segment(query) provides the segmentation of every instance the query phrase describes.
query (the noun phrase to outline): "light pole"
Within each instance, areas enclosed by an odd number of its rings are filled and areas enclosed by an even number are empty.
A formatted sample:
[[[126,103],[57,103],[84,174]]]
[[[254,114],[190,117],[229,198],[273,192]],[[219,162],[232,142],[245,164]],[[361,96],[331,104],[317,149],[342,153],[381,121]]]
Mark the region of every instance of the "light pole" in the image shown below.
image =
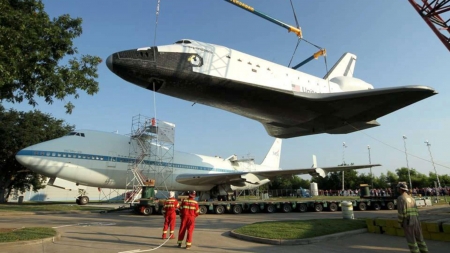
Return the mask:
[[[406,142],[407,137],[404,135],[403,134],[403,138],[405,153],[407,166],[408,172],[409,184],[411,192],[412,190],[412,185],[411,181],[410,172],[409,166],[407,153]]]
[[[347,147],[344,141],[343,143],[343,159],[342,157],[343,162],[342,164],[343,166],[347,165],[345,163],[345,148]],[[342,191],[346,190],[344,188],[344,169],[342,172]]]
[[[371,189],[373,189],[373,180],[372,167],[370,167],[371,183]],[[367,145],[369,157],[369,164],[371,164],[371,155],[370,151],[371,149],[369,145]]]
[[[426,144],[428,148],[432,163],[437,179],[437,181],[439,189],[441,188],[440,182],[439,179],[435,166],[431,151],[430,146],[432,145],[427,141],[429,140],[425,141]]]

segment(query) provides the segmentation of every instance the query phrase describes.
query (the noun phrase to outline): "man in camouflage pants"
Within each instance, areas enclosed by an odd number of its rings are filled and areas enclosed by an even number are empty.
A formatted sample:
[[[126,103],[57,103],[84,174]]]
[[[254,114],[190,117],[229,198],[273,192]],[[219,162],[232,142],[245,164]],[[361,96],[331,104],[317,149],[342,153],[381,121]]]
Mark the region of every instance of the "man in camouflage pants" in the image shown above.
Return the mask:
[[[423,238],[420,222],[418,218],[419,213],[414,199],[408,195],[408,188],[405,182],[400,182],[397,186],[400,195],[397,199],[398,219],[399,224],[404,230],[405,236],[408,243],[409,248],[412,253],[427,253],[428,251],[426,244]]]

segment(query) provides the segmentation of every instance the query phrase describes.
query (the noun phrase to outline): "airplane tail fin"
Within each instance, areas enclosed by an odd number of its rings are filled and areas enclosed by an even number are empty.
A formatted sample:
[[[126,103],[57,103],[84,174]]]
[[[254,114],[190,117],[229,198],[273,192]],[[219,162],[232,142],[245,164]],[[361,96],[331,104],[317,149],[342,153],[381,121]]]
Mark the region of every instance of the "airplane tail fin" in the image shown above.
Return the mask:
[[[354,70],[357,58],[356,55],[349,53],[345,53],[324,77],[325,80],[329,80],[333,78],[338,76],[342,76],[353,77]]]
[[[280,166],[280,159],[281,151],[282,139],[276,138],[271,148],[267,154],[261,165],[274,168],[279,168]]]

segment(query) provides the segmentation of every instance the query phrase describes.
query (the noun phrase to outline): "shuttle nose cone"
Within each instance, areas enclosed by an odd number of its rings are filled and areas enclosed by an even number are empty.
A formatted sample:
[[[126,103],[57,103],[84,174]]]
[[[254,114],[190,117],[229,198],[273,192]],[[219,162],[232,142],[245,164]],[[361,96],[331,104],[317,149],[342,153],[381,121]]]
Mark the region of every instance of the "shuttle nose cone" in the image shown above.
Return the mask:
[[[108,56],[108,57],[106,61],[106,64],[110,71],[114,72],[113,69],[113,55],[112,55]]]

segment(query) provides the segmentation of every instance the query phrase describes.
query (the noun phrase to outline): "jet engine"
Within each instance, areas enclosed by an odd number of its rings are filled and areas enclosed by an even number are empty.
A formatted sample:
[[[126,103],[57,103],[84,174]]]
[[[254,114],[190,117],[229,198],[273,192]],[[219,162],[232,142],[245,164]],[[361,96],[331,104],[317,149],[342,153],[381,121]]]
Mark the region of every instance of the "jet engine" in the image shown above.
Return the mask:
[[[326,172],[323,169],[319,168],[315,168],[315,170],[314,171],[309,173],[310,175],[314,177],[315,176],[319,176],[323,178],[326,176]]]

